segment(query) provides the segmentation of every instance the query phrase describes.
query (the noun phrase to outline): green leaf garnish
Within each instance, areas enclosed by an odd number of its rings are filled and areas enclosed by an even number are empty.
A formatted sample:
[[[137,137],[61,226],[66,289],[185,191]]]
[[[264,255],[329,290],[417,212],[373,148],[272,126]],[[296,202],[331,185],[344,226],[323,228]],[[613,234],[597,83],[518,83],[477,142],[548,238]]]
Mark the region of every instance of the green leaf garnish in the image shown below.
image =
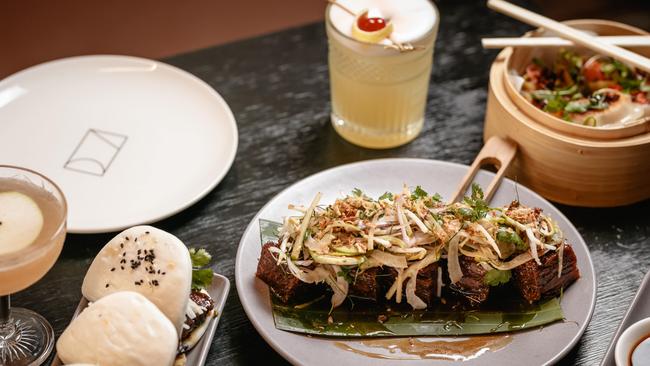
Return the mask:
[[[354,188],[352,191],[353,196],[360,197],[364,196],[363,195],[363,191],[358,188]]]
[[[485,284],[492,286],[497,286],[509,282],[511,278],[511,270],[504,270],[492,269],[485,274],[484,280]]]
[[[385,193],[380,196],[379,196],[378,200],[388,200],[393,201],[394,199],[394,198],[393,194],[389,192],[385,192]]]
[[[471,221],[475,221],[479,220],[484,217],[485,217],[490,208],[487,204],[484,199],[484,194],[481,188],[477,183],[473,183],[471,196],[467,196],[463,199],[465,203],[470,206],[473,212],[465,211],[467,212],[462,213],[463,216],[467,215],[466,219]]]
[[[205,289],[212,283],[213,273],[212,269],[203,267],[208,266],[213,257],[204,249],[189,248],[189,251],[192,264],[192,289],[195,290]]]
[[[426,198],[428,195],[429,194],[420,187],[422,186],[417,186],[413,192],[411,196],[411,199],[415,200],[421,198]]]
[[[527,250],[528,246],[513,229],[502,227],[497,230],[496,238],[498,242],[513,244],[518,250]]]
[[[197,250],[196,248],[190,248],[189,250],[192,263],[192,267],[196,268],[200,268],[208,265],[212,258],[212,257],[205,249],[201,248]]]
[[[210,286],[212,282],[213,276],[213,271],[210,269],[193,269],[192,274],[192,289],[197,290],[204,289]]]

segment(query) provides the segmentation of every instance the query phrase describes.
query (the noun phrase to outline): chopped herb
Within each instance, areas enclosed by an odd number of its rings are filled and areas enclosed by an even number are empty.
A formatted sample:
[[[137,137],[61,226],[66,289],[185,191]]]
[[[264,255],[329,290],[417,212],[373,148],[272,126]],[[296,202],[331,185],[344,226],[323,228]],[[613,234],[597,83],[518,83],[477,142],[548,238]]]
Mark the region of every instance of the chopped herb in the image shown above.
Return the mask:
[[[428,193],[421,188],[421,186],[417,186],[411,196],[411,199],[416,200],[416,199],[425,198],[428,196]]]
[[[511,278],[511,270],[504,270],[504,271],[496,269],[492,269],[486,273],[484,279],[484,283],[490,286],[497,286],[509,282]]]
[[[381,195],[378,199],[379,200],[388,200],[393,201],[394,199],[394,198],[393,194],[389,192],[385,192],[385,193]]]
[[[496,236],[497,242],[500,242],[512,244],[519,250],[527,250],[528,246],[519,236],[515,231],[510,228],[504,227],[500,227],[497,231]]]
[[[484,194],[481,188],[477,183],[473,183],[471,196],[467,196],[464,198],[464,202],[471,207],[473,212],[465,212],[470,215],[467,219],[471,221],[476,221],[486,216],[487,213],[490,209],[484,199]]]
[[[363,191],[362,191],[358,188],[354,188],[352,191],[352,195],[356,197],[362,197],[363,195]]]

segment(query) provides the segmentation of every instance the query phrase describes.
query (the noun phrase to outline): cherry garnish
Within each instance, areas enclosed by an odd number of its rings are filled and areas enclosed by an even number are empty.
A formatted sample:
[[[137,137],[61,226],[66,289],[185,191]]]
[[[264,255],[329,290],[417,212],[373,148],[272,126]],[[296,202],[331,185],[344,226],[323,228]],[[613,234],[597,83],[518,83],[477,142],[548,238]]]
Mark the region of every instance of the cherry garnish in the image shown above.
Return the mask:
[[[386,27],[386,19],[379,17],[374,17],[368,18],[368,13],[366,12],[358,18],[357,23],[358,28],[363,31],[368,32],[374,32],[382,29]]]

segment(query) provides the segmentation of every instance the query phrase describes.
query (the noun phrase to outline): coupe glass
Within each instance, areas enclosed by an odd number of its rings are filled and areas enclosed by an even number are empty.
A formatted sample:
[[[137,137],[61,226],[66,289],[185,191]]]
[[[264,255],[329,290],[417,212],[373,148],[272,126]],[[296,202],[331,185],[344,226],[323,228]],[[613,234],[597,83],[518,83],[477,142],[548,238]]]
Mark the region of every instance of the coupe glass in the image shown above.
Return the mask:
[[[63,193],[52,181],[37,172],[17,167],[0,165],[0,192],[13,191],[15,187],[21,187],[16,190],[28,196],[38,203],[43,216],[43,226],[38,236],[32,243],[21,249],[0,254],[0,366],[11,366],[41,365],[47,358],[54,347],[54,331],[45,318],[35,312],[21,308],[10,308],[10,294],[20,291],[32,285],[44,276],[51,268],[61,252],[66,233],[67,204]],[[3,215],[3,207],[0,206],[0,222]]]

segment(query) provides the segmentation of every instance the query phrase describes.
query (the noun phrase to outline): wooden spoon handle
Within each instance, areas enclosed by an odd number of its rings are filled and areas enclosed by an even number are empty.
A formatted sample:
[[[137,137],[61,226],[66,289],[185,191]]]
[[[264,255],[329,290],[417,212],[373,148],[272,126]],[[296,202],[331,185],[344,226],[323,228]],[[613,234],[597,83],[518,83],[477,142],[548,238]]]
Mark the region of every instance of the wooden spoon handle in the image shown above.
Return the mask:
[[[463,179],[457,191],[452,197],[451,202],[461,201],[479,169],[486,164],[494,165],[498,170],[495,176],[485,192],[485,201],[489,202],[499,185],[505,173],[515,156],[517,149],[517,145],[510,140],[503,139],[497,136],[492,136],[485,144],[471,165],[469,170]]]

